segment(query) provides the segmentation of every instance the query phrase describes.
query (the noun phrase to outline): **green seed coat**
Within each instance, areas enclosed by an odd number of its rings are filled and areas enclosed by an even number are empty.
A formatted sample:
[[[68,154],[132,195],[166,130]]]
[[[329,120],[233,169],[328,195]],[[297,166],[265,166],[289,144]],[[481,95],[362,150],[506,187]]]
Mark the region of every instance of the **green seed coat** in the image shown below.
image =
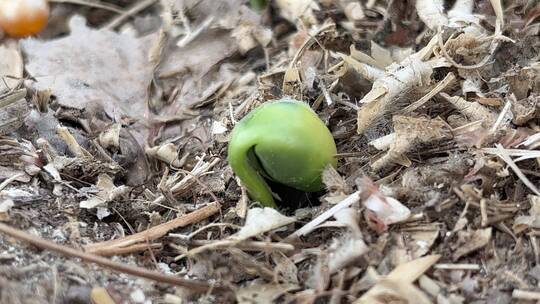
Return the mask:
[[[235,174],[239,177],[252,199],[258,201],[265,206],[276,207],[270,188],[264,179],[266,178],[302,191],[311,192],[322,190],[324,186],[321,179],[322,172],[326,166],[331,165],[335,167],[337,163],[335,156],[337,152],[334,140],[330,132],[317,115],[307,104],[299,101],[285,99],[266,103],[252,111],[236,124],[232,132],[228,150],[228,160]]]

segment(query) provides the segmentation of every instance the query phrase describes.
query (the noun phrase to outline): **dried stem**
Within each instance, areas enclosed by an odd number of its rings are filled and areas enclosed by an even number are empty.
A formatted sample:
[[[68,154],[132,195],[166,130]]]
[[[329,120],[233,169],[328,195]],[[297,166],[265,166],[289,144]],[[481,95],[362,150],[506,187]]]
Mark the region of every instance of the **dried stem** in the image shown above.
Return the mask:
[[[219,211],[220,207],[219,203],[215,202],[183,216],[153,227],[144,231],[122,238],[88,245],[84,246],[86,251],[94,254],[103,255],[111,255],[123,253],[130,253],[146,249],[148,246],[135,246],[138,244],[143,243],[146,245],[146,242],[155,240],[167,234],[171,230],[198,222],[211,216]],[[132,252],[127,248],[132,248]]]
[[[219,162],[219,158],[215,158],[209,163],[203,162],[202,160],[194,167],[192,171],[176,184],[170,188],[170,192],[177,195],[189,188],[192,184],[196,182],[195,177],[199,177],[203,174],[208,171]],[[166,197],[163,195],[158,196],[151,204],[160,204],[166,201]]]
[[[122,24],[125,20],[157,2],[157,0],[144,0],[146,1],[141,1],[132,6],[131,8],[124,12],[114,18],[103,27],[103,28],[111,30]]]
[[[28,243],[39,248],[58,253],[68,257],[74,257],[79,258],[84,262],[94,263],[100,266],[119,272],[128,274],[158,282],[186,288],[198,292],[206,292],[211,290],[220,291],[225,291],[229,289],[223,286],[216,286],[203,282],[188,280],[175,276],[166,275],[143,268],[121,263],[115,262],[103,257],[88,253],[83,252],[79,250],[51,242],[32,235],[4,224],[0,222],[0,233]]]
[[[102,9],[121,14],[123,13],[123,10],[119,8],[118,7],[107,3],[103,3],[91,1],[81,0],[49,0],[49,2],[58,3],[65,3],[74,4],[96,8]]]

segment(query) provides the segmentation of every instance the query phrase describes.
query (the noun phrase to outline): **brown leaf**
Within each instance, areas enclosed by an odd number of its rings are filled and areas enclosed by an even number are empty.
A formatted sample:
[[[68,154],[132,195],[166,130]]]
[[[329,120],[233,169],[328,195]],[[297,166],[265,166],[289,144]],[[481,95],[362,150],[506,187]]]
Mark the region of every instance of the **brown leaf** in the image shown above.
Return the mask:
[[[51,89],[52,93],[62,106],[80,109],[99,104],[103,107],[109,116],[116,118],[126,115],[136,118],[143,118],[146,111],[146,91],[152,75],[152,69],[147,58],[150,37],[136,38],[106,30],[95,30],[87,27],[84,20],[80,17],[73,17],[70,22],[71,33],[67,37],[46,41],[27,39],[21,42],[22,48],[26,58],[26,70],[37,80],[31,85],[36,89],[40,90]]]
[[[23,68],[24,68],[22,56],[19,49],[18,44],[14,41],[5,41],[0,47],[0,58],[3,58],[0,61],[0,94],[5,91],[15,88],[19,81],[20,80],[16,78],[22,78],[23,74]]]
[[[16,78],[22,78],[23,74],[23,67],[24,69],[23,61],[19,47],[17,43],[13,41],[5,41],[0,47],[0,58],[3,58],[0,61],[0,77],[3,81],[0,81],[0,94],[4,91],[12,89],[16,86],[19,81],[20,80]]]
[[[480,249],[484,247],[488,244],[491,239],[492,235],[492,227],[473,231],[458,231],[458,240],[456,244],[456,249],[452,256],[454,261],[458,260],[462,257],[470,253]]]

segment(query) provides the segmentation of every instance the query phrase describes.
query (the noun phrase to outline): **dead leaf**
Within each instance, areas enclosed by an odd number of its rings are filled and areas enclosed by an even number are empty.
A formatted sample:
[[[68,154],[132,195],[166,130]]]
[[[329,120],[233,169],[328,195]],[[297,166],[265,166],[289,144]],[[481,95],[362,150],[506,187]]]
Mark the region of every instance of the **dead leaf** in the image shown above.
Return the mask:
[[[13,40],[9,40],[4,42],[0,46],[0,58],[3,58],[0,62],[0,95],[5,92],[15,88],[19,84],[20,80],[23,76],[23,70],[24,68],[22,55],[21,54],[17,42]]]
[[[220,135],[225,133],[229,130],[228,129],[222,122],[218,121],[213,121],[212,126],[211,133],[214,135]]]
[[[355,261],[367,252],[368,248],[364,241],[361,237],[361,235],[356,235],[352,234],[350,235],[346,235],[341,239],[336,247],[331,250],[328,256],[328,269],[330,274],[333,274],[341,270],[346,266]]]
[[[274,270],[284,282],[297,285],[299,284],[298,273],[298,268],[295,263],[292,259],[286,256],[281,254],[280,252],[276,252],[271,255],[272,259],[275,264]]]
[[[101,287],[94,287],[91,292],[90,297],[92,299],[92,303],[97,304],[116,304],[116,303],[105,288]]]
[[[185,46],[174,50],[170,55],[166,57],[159,72],[160,77],[164,77],[177,74],[192,73],[198,77],[200,77],[209,71],[214,65],[233,54],[237,49],[234,39],[229,35],[229,31],[221,29],[209,30],[200,35],[194,40]]]
[[[104,131],[100,133],[99,138],[99,142],[102,147],[106,149],[111,148],[119,149],[120,147],[120,132],[122,127],[120,123],[115,123],[108,128]]]
[[[371,165],[374,170],[381,170],[391,165],[398,164],[406,166],[410,166],[411,162],[406,155],[409,152],[415,151],[427,146],[433,146],[453,138],[450,126],[443,120],[439,117],[433,119],[426,117],[414,117],[395,115],[393,120],[395,135],[391,137],[391,142],[388,147],[388,152]],[[384,142],[382,145],[380,141],[377,143],[379,147],[384,147]]]
[[[231,33],[231,36],[236,39],[238,46],[239,50],[243,55],[260,44],[266,46],[271,40],[272,36],[272,32],[267,29],[258,28],[256,24],[252,22],[243,22],[234,28]]]
[[[452,256],[454,261],[458,260],[462,257],[470,253],[480,249],[484,247],[488,244],[491,239],[492,235],[492,228],[491,227],[479,230],[467,231],[462,230],[458,232],[458,239],[455,250]]]
[[[334,218],[339,222],[347,226],[355,236],[361,238],[362,234],[359,225],[359,215],[360,211],[356,208],[348,207],[350,208],[344,208],[338,211],[334,214]],[[343,197],[341,200],[345,198]]]
[[[322,180],[325,185],[327,190],[330,192],[331,196],[341,196],[345,194],[349,190],[347,185],[345,181],[336,170],[336,169],[331,166],[327,166],[323,171],[322,176]]]
[[[414,231],[410,233],[410,239],[409,246],[411,249],[413,258],[418,258],[423,256],[428,253],[431,247],[438,237],[441,229],[437,227],[433,229],[434,228],[428,229],[431,227],[426,227],[425,230],[421,229],[418,231]],[[420,226],[419,228],[424,228]]]
[[[539,99],[540,101],[540,95],[533,93],[529,97],[519,100],[511,99],[512,103],[511,104],[511,108],[513,116],[512,122],[517,125],[521,126],[525,124],[536,117],[538,110],[537,110]]]
[[[439,255],[432,255],[421,258],[399,265],[390,273],[385,277],[377,282],[373,287],[360,298],[353,303],[358,304],[379,304],[386,303],[383,299],[387,296],[399,298],[406,301],[405,303],[431,303],[425,294],[424,294],[416,287],[412,283],[418,279],[422,275],[438,261],[440,257]]]
[[[394,63],[391,52],[385,48],[384,48],[373,41],[371,41],[371,57],[377,62],[377,66],[386,67]]]
[[[293,284],[267,284],[255,282],[255,283],[248,286],[242,287],[236,292],[236,298],[239,304],[251,304],[255,303],[262,304],[270,304],[275,303],[275,300],[281,295],[299,287]]]
[[[288,217],[281,214],[276,210],[272,208],[264,207],[266,208],[253,208],[248,211],[245,224],[240,231],[239,231],[231,238],[237,240],[245,240],[249,238],[275,229],[284,226],[288,225],[296,221],[296,219],[292,217]]]
[[[115,186],[111,177],[105,174],[100,174],[98,180],[95,187],[98,191],[96,195],[91,197],[87,200],[80,202],[80,208],[90,209],[102,205],[106,203],[114,200],[122,196],[128,192],[130,188],[126,186]]]
[[[400,222],[406,220],[411,214],[410,210],[396,199],[381,194],[383,193],[376,193],[378,194],[373,194],[363,203],[366,208],[366,216],[377,224],[374,228],[379,232],[385,231],[387,229],[388,225]]]
[[[421,50],[409,56],[399,63],[393,63],[387,67],[383,76],[374,80],[372,88],[359,102],[365,104],[358,110],[357,125],[357,133],[362,134],[376,122],[387,114],[395,102],[397,97],[401,97],[405,94],[410,94],[414,89],[425,88],[431,83],[431,76],[435,68],[439,67],[448,66],[448,62],[442,57],[431,59],[426,61],[424,58],[428,58],[432,50],[435,40],[432,39],[428,45]]]
[[[531,205],[528,215],[522,215],[515,218],[512,228],[513,228],[513,232],[517,235],[532,228],[540,228],[540,197],[535,195],[531,195],[528,197]]]
[[[11,178],[15,176],[17,181],[24,182],[30,181],[31,177],[40,172],[43,165],[42,161],[39,156],[36,149],[29,141],[23,140],[19,141],[13,138],[4,137],[0,137],[0,180]]]
[[[431,30],[435,30],[439,27],[443,27],[447,25],[448,21],[447,17],[444,13],[444,1],[440,0],[430,1],[420,0],[416,0],[416,6],[417,12],[420,18]]]
[[[76,16],[71,19],[69,24],[71,33],[66,37],[45,41],[30,38],[21,42],[22,49],[26,58],[26,69],[36,80],[32,85],[34,89],[41,90],[50,89],[60,105],[67,107],[81,109],[94,107],[97,103],[102,106],[110,117],[115,117],[118,121],[123,115],[141,119],[145,117],[146,109],[147,88],[152,76],[152,68],[148,62],[147,55],[151,37],[136,38],[106,30],[97,30],[86,27],[84,18]]]
[[[302,83],[299,70],[298,69],[294,67],[289,67],[285,72],[284,78],[283,81],[283,91],[285,94],[293,96],[298,93],[300,85]]]
[[[349,21],[354,22],[361,20],[365,18],[365,14],[363,8],[361,4],[357,2],[347,2],[343,10],[346,16]]]
[[[172,143],[168,143],[155,147],[147,148],[145,152],[147,156],[155,158],[164,162],[168,165],[170,165],[175,167],[179,167],[183,164],[180,161],[178,148]]]

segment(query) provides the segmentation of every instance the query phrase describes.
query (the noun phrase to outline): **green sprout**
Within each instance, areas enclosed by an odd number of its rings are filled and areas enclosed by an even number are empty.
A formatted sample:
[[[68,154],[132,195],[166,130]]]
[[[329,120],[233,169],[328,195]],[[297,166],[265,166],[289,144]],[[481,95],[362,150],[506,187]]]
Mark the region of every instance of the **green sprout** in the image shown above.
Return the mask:
[[[251,198],[268,207],[276,207],[271,190],[265,178],[305,192],[314,192],[324,189],[321,176],[322,172],[326,166],[331,165],[335,167],[337,163],[335,156],[337,152],[334,140],[330,132],[314,111],[305,103],[294,100],[283,99],[278,101],[266,103],[252,111],[236,124],[232,132],[228,150],[228,160],[233,170],[247,190]]]
[[[265,0],[250,0],[250,5],[255,11],[259,12],[263,10],[267,5],[267,1]]]

